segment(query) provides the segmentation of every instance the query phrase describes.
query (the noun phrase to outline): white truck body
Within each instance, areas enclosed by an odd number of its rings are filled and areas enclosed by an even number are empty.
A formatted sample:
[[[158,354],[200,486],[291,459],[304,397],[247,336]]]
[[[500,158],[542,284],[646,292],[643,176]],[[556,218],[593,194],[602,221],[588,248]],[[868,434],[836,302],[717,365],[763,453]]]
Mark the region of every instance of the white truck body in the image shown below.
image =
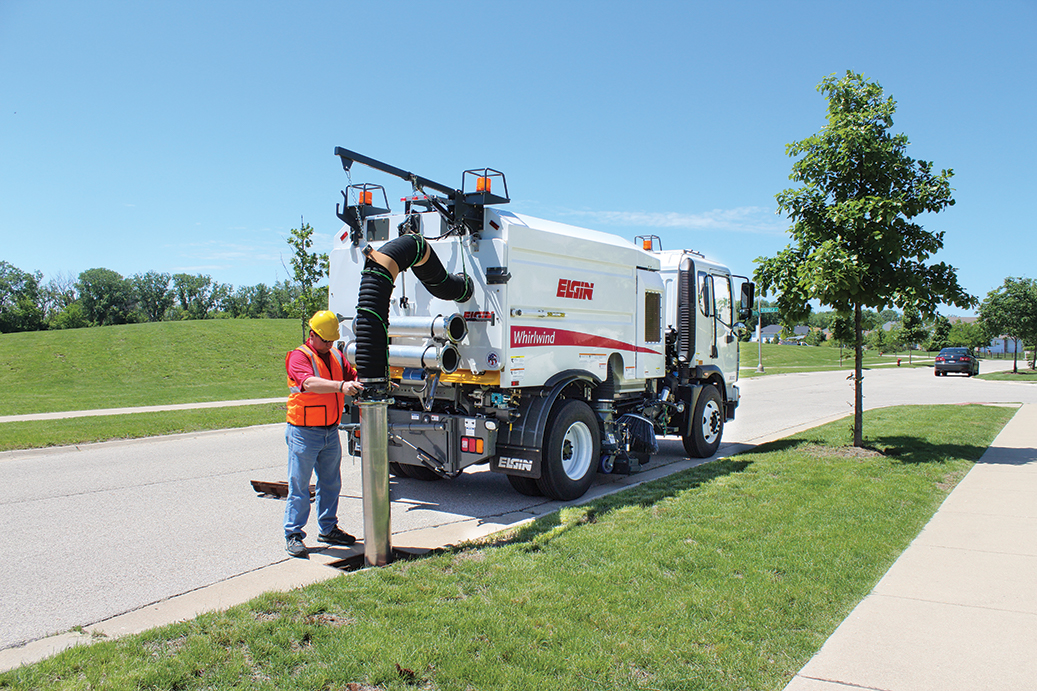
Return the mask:
[[[433,297],[409,270],[397,275],[389,303],[389,360],[394,402],[390,409],[390,465],[398,474],[425,479],[454,476],[470,465],[489,462],[493,470],[508,474],[517,491],[568,499],[584,493],[595,472],[633,472],[649,460],[657,434],[679,434],[690,454],[711,456],[719,445],[724,421],[732,418],[739,399],[736,295],[739,283],[726,268],[688,250],[648,251],[614,235],[484,206],[478,232],[453,232],[438,211],[407,209],[411,213],[359,215],[363,223],[342,227],[330,254],[329,308],[339,315],[343,342],[350,343],[367,247],[377,249],[400,235],[402,227],[423,235],[449,273],[470,275],[475,287],[470,299],[461,304]],[[468,333],[456,344],[435,343],[427,336],[393,334],[393,322],[462,314]],[[456,349],[456,362],[449,366],[393,360],[394,347]],[[587,454],[593,457],[589,480],[585,466]]]

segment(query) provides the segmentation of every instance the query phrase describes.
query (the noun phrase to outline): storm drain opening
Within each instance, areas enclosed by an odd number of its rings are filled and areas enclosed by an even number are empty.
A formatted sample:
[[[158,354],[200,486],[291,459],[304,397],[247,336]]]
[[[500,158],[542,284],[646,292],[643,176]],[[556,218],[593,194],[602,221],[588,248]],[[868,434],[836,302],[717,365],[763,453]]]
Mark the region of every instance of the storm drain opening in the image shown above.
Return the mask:
[[[362,570],[368,567],[365,557],[365,553],[361,552],[335,561],[330,562],[326,565],[347,573]],[[403,548],[392,548],[390,563],[398,561],[410,561],[418,559],[430,553],[431,550],[423,550]]]

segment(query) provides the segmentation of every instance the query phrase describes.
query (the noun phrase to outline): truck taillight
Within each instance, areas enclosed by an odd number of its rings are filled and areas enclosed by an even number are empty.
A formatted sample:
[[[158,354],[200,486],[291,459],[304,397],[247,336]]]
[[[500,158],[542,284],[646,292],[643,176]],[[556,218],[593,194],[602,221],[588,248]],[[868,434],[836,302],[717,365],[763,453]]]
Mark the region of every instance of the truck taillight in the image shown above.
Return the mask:
[[[480,438],[463,436],[461,439],[461,451],[471,453],[483,453],[484,449],[484,440]]]

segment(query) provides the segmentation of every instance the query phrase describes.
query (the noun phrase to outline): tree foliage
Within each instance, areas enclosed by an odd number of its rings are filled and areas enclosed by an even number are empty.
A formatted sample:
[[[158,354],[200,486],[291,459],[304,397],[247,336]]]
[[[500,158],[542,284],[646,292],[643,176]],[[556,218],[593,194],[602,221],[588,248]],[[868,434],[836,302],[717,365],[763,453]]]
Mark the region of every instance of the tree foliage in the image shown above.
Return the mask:
[[[911,361],[911,354],[913,347],[925,341],[928,335],[928,331],[917,308],[911,304],[905,308],[901,323],[901,330],[903,343],[908,346],[909,362]]]
[[[222,303],[231,293],[232,289],[230,285],[218,283],[207,275],[191,275],[184,273],[180,273],[172,275],[174,301],[177,312],[182,319],[207,319],[220,309]]]
[[[935,319],[926,345],[926,351],[938,351],[949,345],[949,335],[952,328],[949,319],[939,314]]]
[[[313,229],[308,223],[301,222],[299,229],[291,229],[288,241],[294,252],[290,261],[294,278],[300,290],[292,305],[291,316],[302,320],[304,334],[306,330],[305,323],[314,312],[328,308],[328,293],[327,286],[319,287],[319,283],[327,278],[329,270],[329,258],[327,253],[311,253]]]
[[[0,333],[4,333],[39,330],[45,322],[45,314],[41,303],[42,293],[40,284],[42,277],[41,272],[30,273],[23,271],[4,261],[0,261]]]
[[[987,347],[990,343],[991,339],[987,332],[986,324],[979,322],[967,322],[959,320],[951,324],[951,328],[948,335],[948,346],[965,347],[975,349]]]
[[[777,194],[778,209],[790,219],[793,242],[772,258],[758,258],[755,276],[763,294],[774,289],[784,322],[806,320],[814,300],[853,317],[856,344],[854,446],[863,446],[863,399],[862,384],[863,308],[916,307],[923,315],[933,315],[941,302],[970,308],[976,301],[958,285],[955,269],[943,263],[927,264],[929,257],[943,247],[943,233],[928,232],[912,220],[922,213],[936,213],[953,204],[950,184],[951,170],[934,173],[932,163],[914,160],[906,154],[907,136],[891,133],[896,103],[891,97],[884,97],[881,86],[849,70],[843,78],[827,76],[817,88],[828,100],[827,124],[816,134],[787,146],[788,156],[797,157],[789,178],[800,185]]]
[[[1018,339],[1037,350],[1037,283],[1034,279],[1007,277],[1001,287],[988,293],[979,308],[980,317],[985,324],[991,337],[1005,336]],[[1032,370],[1037,363],[1037,351],[1030,365]]]
[[[102,326],[129,323],[135,306],[135,298],[132,283],[117,272],[104,268],[94,268],[80,273],[76,287],[86,319],[92,324]]]
[[[173,305],[174,299],[170,289],[171,276],[167,273],[149,271],[142,274],[135,274],[131,279],[138,301],[138,308],[144,317],[144,321],[153,322],[162,320]]]

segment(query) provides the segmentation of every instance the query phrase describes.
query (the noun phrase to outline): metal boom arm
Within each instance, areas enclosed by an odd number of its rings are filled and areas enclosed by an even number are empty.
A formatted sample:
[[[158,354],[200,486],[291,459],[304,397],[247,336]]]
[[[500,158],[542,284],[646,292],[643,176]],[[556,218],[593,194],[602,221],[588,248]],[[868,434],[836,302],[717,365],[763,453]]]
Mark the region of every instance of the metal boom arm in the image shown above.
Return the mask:
[[[451,200],[456,200],[462,197],[462,192],[458,190],[377,160],[341,147],[335,147],[335,154],[341,158],[344,170],[348,173],[354,161],[360,163],[415,184],[421,187],[428,187],[444,194]]]

